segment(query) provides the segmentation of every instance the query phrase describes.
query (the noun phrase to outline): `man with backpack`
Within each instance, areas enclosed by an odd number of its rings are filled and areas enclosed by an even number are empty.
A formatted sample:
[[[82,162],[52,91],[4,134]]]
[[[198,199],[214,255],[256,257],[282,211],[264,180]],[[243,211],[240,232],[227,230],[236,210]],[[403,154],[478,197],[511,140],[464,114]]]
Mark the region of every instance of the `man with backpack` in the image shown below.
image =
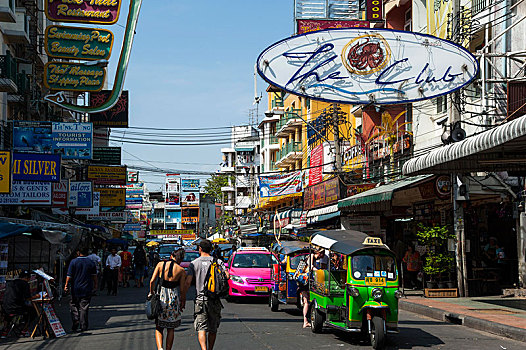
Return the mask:
[[[202,350],[212,350],[215,343],[218,328],[220,323],[222,306],[220,298],[228,292],[228,285],[227,281],[229,276],[222,261],[211,256],[212,244],[209,240],[202,240],[199,244],[199,248],[200,257],[192,261],[189,266],[186,282],[186,289],[190,287],[193,278],[195,278],[197,294],[194,309],[194,325],[195,329],[198,333],[198,340]]]

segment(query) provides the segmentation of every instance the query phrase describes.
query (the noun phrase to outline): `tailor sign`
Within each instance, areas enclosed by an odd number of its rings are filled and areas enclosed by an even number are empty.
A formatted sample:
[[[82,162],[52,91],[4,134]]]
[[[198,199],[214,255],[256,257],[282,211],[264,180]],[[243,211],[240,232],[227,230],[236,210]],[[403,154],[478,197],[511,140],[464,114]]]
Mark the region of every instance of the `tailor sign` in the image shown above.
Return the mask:
[[[384,29],[345,28],[343,29],[331,29],[307,33],[282,40],[270,46],[261,53],[257,60],[258,73],[270,84],[296,95],[323,101],[350,104],[396,104],[429,99],[456,91],[468,84],[474,79],[478,71],[478,63],[472,54],[454,43],[425,34]]]
[[[52,186],[51,182],[16,181],[13,181],[11,194],[0,194],[0,205],[21,205],[25,206],[29,205],[46,206],[51,206],[52,202]]]
[[[44,85],[51,90],[86,92],[97,92],[103,89],[106,73],[105,68],[95,65],[86,65],[82,63],[60,62],[49,62],[45,64],[44,73]]]
[[[120,0],[45,0],[45,12],[48,19],[54,22],[66,22],[89,23],[94,23],[110,25],[116,23],[119,17],[119,14],[122,1]]]
[[[48,56],[56,58],[83,60],[101,60],[110,58],[114,39],[113,33],[109,30],[78,27],[60,26],[53,25],[46,28],[45,37],[45,49]]]

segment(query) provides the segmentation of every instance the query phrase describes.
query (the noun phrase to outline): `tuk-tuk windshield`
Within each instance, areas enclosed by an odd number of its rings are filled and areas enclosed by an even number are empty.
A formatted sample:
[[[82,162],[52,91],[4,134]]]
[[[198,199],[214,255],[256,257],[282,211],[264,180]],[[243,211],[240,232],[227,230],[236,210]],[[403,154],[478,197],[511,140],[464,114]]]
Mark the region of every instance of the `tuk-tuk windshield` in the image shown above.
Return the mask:
[[[297,269],[298,266],[301,261],[305,259],[308,254],[306,253],[302,254],[301,254],[291,257],[290,260],[290,268],[294,270]]]
[[[386,255],[356,255],[352,257],[352,275],[355,279],[362,280],[366,277],[384,277],[390,280],[396,280],[397,277],[395,261],[393,257]]]

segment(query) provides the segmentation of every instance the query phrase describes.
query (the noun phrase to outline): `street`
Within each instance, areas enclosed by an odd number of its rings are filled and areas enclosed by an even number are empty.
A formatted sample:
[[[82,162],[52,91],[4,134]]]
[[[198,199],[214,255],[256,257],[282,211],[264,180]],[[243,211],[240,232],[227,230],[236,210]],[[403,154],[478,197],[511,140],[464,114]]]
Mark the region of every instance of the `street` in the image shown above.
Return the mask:
[[[334,349],[338,348],[359,349],[370,349],[369,345],[342,332],[325,329],[323,334],[313,334],[310,329],[301,329],[301,314],[292,306],[282,306],[279,312],[272,314],[265,301],[247,300],[246,302],[232,303],[224,302],[223,317],[215,349],[249,349],[253,350],[266,349]],[[118,297],[109,297],[105,295],[94,298],[90,312],[90,331],[87,335],[69,334],[63,338],[40,341],[24,338],[17,341],[10,339],[0,341],[0,349],[20,350],[29,349],[155,349],[153,322],[146,319],[143,310],[143,297],[145,289],[120,289]],[[388,344],[390,349],[509,349],[524,349],[523,343],[483,333],[461,326],[441,322],[407,312],[400,311],[400,334],[391,336]],[[192,312],[193,302],[189,301],[183,317],[183,325],[176,330],[174,349],[199,349],[192,323],[193,319]],[[64,305],[57,308],[66,331],[70,331],[71,323]]]

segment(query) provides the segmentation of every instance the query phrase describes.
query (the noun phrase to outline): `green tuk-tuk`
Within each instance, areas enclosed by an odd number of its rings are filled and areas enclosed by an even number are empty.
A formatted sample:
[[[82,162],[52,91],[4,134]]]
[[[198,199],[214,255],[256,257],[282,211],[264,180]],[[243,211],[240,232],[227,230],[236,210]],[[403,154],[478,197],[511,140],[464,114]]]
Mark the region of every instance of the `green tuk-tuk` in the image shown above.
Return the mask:
[[[309,279],[312,331],[316,333],[321,332],[324,325],[349,332],[359,332],[370,337],[371,344],[374,349],[384,348],[386,335],[390,333],[398,333],[398,300],[403,294],[398,288],[398,273],[394,254],[379,238],[369,236],[362,232],[347,230],[321,231],[313,235],[311,241],[311,249],[329,251],[328,263],[325,269],[316,269],[316,266],[311,266]]]

